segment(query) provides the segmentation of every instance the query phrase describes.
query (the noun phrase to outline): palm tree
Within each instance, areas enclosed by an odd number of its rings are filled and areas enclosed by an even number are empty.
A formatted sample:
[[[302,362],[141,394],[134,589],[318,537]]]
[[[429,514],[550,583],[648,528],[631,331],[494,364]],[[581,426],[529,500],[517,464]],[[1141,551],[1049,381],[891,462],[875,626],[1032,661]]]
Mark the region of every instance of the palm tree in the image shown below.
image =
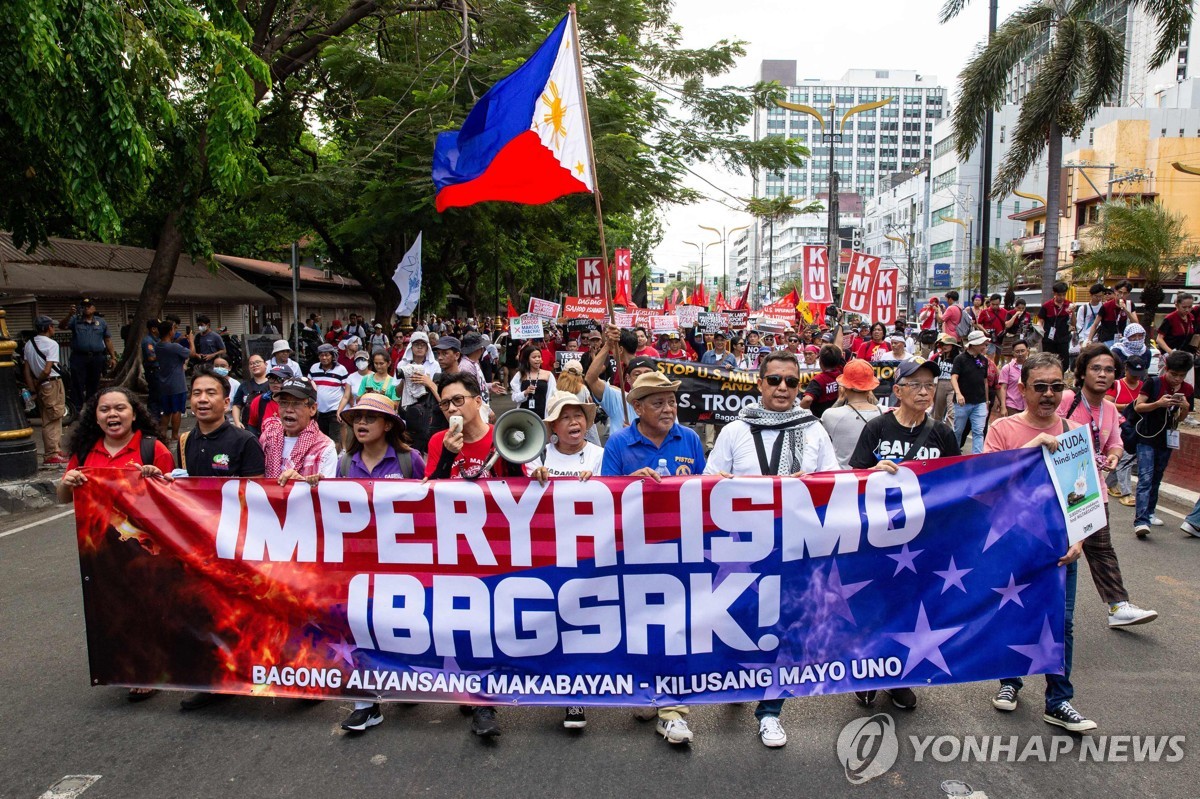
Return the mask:
[[[1197,246],[1187,235],[1185,228],[1186,217],[1175,213],[1156,203],[1127,204],[1123,202],[1109,202],[1104,205],[1096,232],[1098,247],[1075,257],[1075,270],[1080,276],[1091,279],[1119,276],[1143,279],[1141,323],[1151,329],[1156,311],[1164,298],[1163,283],[1177,278],[1181,270],[1197,258]]]
[[[770,248],[768,252],[768,294],[770,294],[773,276],[773,258],[774,226],[777,221],[781,222],[793,216],[808,213],[815,213],[824,210],[824,205],[818,201],[804,201],[791,195],[782,195],[774,197],[753,197],[745,200],[745,211],[758,219],[768,220],[770,228]],[[830,258],[836,258],[835,254],[831,253]]]
[[[1060,195],[1063,137],[1077,138],[1102,105],[1120,91],[1125,55],[1122,34],[1092,18],[1106,0],[1032,0],[1004,21],[989,41],[979,47],[960,75],[960,94],[952,116],[957,152],[965,162],[982,135],[986,112],[1000,108],[1011,69],[1025,61],[1032,61],[1037,73],[1021,105],[1016,130],[1011,134],[1010,147],[993,184],[992,198],[1000,199],[1014,190],[1045,149],[1047,153],[1047,215],[1042,273],[1042,297],[1048,301],[1057,275]],[[1159,35],[1150,68],[1155,69],[1169,61],[1193,21],[1192,0],[1130,0],[1128,7],[1144,7]],[[940,13],[942,23],[956,16],[970,0],[948,0]]]
[[[1025,260],[1017,249],[1012,247],[991,247],[989,255],[989,275],[996,280],[996,288],[1005,287],[1004,302],[1005,307],[1012,308],[1015,302],[1015,287],[1030,280],[1031,263]]]

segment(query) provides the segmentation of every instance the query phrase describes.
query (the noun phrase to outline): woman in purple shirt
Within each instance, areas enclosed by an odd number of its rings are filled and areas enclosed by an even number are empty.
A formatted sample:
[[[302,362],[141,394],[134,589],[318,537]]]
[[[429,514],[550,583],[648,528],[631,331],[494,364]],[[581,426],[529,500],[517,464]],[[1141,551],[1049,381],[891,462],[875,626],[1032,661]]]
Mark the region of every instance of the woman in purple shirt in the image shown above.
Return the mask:
[[[359,479],[420,479],[424,477],[424,463],[419,453],[412,449],[405,433],[405,423],[396,411],[396,403],[384,394],[369,392],[359,397],[355,405],[343,411],[342,419],[350,428],[353,435],[348,448],[340,458],[338,476]]]

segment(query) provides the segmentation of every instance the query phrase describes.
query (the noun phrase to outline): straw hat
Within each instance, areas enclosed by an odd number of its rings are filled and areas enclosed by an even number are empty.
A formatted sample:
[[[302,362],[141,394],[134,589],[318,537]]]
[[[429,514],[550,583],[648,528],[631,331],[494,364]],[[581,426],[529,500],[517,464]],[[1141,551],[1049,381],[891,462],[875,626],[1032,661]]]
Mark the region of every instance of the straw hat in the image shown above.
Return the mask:
[[[551,396],[547,405],[547,409],[544,421],[549,431],[554,422],[558,420],[563,409],[572,405],[579,406],[584,412],[588,427],[594,424],[597,408],[595,404],[582,402],[577,395],[564,391],[555,391]]]
[[[642,399],[652,394],[668,392],[675,393],[682,383],[671,381],[660,372],[655,371],[642,374],[635,380],[631,389],[627,395],[627,401],[631,403]]]
[[[399,423],[402,429],[405,425],[403,418],[397,413],[396,403],[384,394],[373,392],[368,392],[357,398],[355,405],[343,408],[342,415],[350,413],[363,411],[382,415]]]

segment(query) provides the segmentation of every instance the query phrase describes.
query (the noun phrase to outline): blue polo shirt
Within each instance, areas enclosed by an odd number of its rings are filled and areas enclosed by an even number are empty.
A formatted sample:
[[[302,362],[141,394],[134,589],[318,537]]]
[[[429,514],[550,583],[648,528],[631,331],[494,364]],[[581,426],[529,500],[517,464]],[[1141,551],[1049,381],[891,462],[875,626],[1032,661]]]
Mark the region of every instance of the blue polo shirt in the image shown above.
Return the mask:
[[[82,353],[105,353],[107,349],[105,342],[110,336],[106,321],[98,316],[93,316],[92,321],[88,323],[82,316],[74,315],[69,318],[65,328],[71,331],[73,335],[71,345],[72,351]]]
[[[211,354],[225,349],[225,344],[221,336],[215,332],[211,330],[196,336],[194,340],[194,346],[197,353],[203,355]]]
[[[657,468],[659,459],[665,459],[672,475],[682,476],[703,473],[706,463],[702,444],[698,435],[692,430],[676,422],[660,448],[640,433],[638,422],[633,422],[630,426],[612,434],[606,442],[601,474],[608,476],[628,475],[644,467]]]
[[[608,420],[610,435],[625,428],[625,412],[626,410],[631,423],[638,418],[632,406],[627,402],[623,402],[623,394],[618,388],[606,383],[603,394],[600,398],[593,397],[608,416]]]

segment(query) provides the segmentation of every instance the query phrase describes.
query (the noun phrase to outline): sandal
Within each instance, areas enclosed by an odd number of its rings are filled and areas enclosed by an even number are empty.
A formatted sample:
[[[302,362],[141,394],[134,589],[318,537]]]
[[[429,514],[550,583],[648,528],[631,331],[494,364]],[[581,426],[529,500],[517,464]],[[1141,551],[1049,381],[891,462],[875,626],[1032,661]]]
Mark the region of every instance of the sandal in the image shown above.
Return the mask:
[[[160,692],[156,689],[152,689],[130,688],[127,696],[128,702],[135,703],[145,701]]]

